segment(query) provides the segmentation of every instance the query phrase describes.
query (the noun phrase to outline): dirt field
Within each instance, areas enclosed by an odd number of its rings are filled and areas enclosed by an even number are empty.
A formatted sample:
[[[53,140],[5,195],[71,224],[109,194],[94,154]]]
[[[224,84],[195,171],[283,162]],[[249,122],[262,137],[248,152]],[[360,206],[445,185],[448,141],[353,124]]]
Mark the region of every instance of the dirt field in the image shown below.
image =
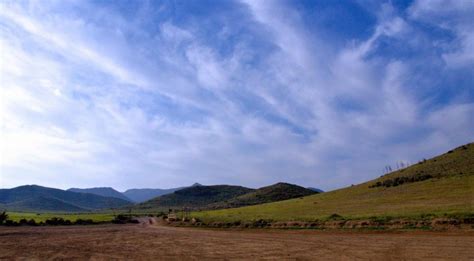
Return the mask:
[[[375,260],[408,259],[474,260],[474,232],[424,232],[420,231],[406,232],[343,232],[296,230],[217,230],[190,228],[178,228],[158,226],[141,225],[112,225],[56,227],[0,227],[0,259],[108,259],[133,259],[137,260],[156,259],[256,259],[341,260],[370,259]]]

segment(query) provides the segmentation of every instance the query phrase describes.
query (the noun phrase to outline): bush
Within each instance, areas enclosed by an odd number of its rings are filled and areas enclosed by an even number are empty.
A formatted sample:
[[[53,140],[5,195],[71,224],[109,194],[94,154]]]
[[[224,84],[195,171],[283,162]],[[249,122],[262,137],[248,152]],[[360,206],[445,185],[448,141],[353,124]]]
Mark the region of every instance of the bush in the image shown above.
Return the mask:
[[[2,211],[4,212],[0,213],[0,225],[2,225],[8,218],[8,213],[7,215],[6,211]]]
[[[139,223],[138,220],[132,219],[133,218],[129,215],[119,214],[112,220],[112,223],[117,224],[135,223]]]
[[[19,223],[12,220],[5,220],[4,224],[6,225],[4,226],[19,226]]]
[[[77,225],[87,225],[98,224],[95,222],[91,219],[78,219],[72,224]]]
[[[28,220],[27,220],[23,218],[23,220],[22,218],[19,222],[19,225],[28,225]]]
[[[32,226],[37,226],[38,225],[34,219],[31,219],[27,221],[27,225]]]
[[[252,222],[252,227],[257,227],[261,228],[266,227],[269,222],[265,221],[267,220],[260,219]]]
[[[65,220],[62,218],[54,217],[50,219],[47,219],[45,222],[46,225],[58,226],[56,225],[72,225],[72,222],[69,220]]]
[[[433,178],[433,176],[429,174],[420,174],[415,176],[407,177],[397,177],[392,179],[388,179],[381,182],[379,181],[374,184],[369,186],[369,188],[379,187],[383,186],[385,187],[389,187],[401,185],[405,183],[410,183],[422,181]]]
[[[328,217],[329,220],[343,220],[344,218],[340,215],[336,213],[333,214]]]

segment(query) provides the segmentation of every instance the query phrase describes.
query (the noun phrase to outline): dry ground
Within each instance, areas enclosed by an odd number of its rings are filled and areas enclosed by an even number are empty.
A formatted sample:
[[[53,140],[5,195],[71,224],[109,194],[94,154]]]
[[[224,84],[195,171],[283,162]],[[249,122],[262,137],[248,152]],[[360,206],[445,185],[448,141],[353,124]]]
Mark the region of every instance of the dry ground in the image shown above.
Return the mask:
[[[474,260],[474,231],[430,232],[417,231],[403,232],[364,232],[289,230],[217,230],[193,228],[179,228],[158,226],[141,225],[111,225],[52,227],[0,227],[0,259],[125,259],[130,260],[167,259],[194,259],[198,260],[209,259],[241,259],[340,260],[369,259],[375,260],[410,259]]]

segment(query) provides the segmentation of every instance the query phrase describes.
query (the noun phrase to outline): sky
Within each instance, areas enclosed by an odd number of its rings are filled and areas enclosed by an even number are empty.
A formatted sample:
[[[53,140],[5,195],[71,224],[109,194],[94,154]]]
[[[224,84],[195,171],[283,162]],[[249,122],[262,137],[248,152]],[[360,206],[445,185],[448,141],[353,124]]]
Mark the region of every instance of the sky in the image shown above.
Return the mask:
[[[131,188],[166,188],[194,184],[230,184],[259,187],[282,181],[329,190],[359,183],[382,175],[385,166],[403,162],[415,163],[474,140],[474,0],[366,1],[191,0],[181,1],[61,0],[15,1],[1,0],[0,5],[0,189],[32,184],[61,188],[110,186],[120,190]]]

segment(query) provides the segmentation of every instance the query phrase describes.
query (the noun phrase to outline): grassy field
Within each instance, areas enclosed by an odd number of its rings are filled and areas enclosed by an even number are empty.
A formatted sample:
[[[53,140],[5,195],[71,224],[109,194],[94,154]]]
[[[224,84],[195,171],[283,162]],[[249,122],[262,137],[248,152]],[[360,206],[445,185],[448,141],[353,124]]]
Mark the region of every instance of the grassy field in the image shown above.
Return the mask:
[[[206,222],[219,221],[219,222],[248,221],[261,219],[279,221],[308,221],[318,219],[326,219],[333,214],[337,214],[347,219],[359,219],[373,217],[406,217],[413,218],[428,215],[440,216],[447,215],[472,215],[474,211],[474,144],[468,145],[434,158],[368,182],[354,186],[329,192],[296,199],[248,207],[210,211],[195,212],[191,215]],[[408,177],[417,176],[431,174],[431,179],[387,187],[383,186],[368,188],[377,182],[398,177]]]
[[[54,217],[61,218],[74,222],[78,219],[91,219],[95,222],[110,222],[114,218],[114,214],[110,213],[51,213],[37,213],[15,212],[7,212],[9,219],[17,222],[22,219],[26,219],[28,220],[33,219],[37,222],[43,222]]]

